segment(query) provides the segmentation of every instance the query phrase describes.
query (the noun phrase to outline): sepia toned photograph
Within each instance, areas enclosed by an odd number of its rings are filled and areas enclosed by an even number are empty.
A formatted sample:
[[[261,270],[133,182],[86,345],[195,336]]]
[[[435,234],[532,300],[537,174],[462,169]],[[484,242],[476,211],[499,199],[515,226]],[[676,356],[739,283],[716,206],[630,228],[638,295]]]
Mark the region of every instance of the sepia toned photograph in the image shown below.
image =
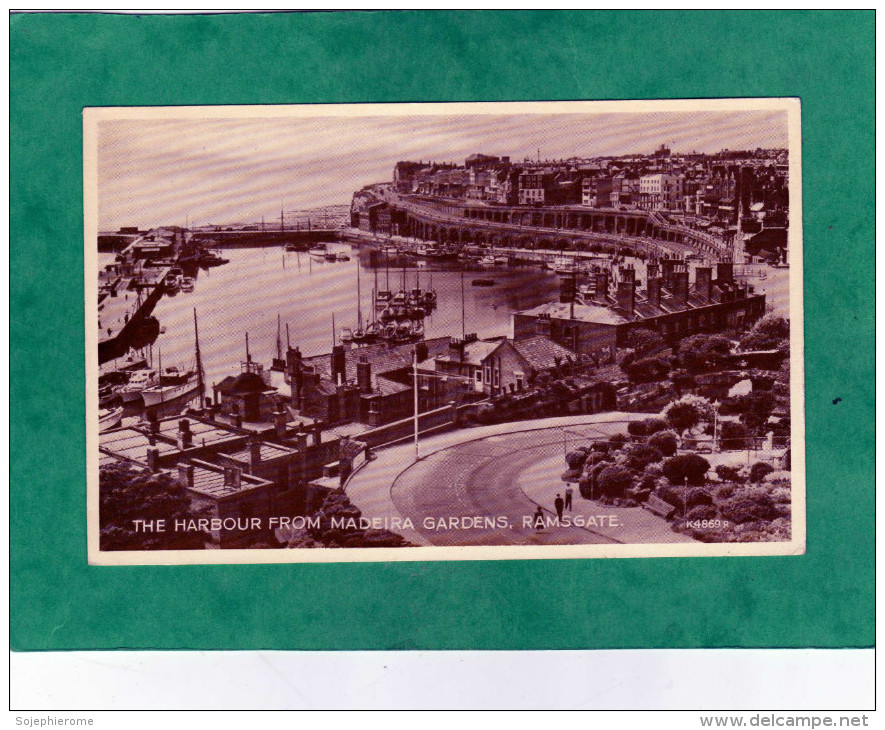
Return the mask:
[[[84,165],[89,559],[92,564],[121,564],[651,557],[802,554],[805,548],[800,111],[796,98],[667,101],[103,108],[84,110]]]

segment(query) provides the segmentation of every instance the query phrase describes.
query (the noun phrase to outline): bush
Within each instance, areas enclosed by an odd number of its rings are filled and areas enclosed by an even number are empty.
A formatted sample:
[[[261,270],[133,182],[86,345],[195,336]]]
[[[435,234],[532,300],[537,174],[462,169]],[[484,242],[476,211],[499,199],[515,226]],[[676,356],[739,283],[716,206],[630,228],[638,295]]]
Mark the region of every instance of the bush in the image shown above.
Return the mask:
[[[685,496],[686,507],[690,510],[695,507],[704,506],[713,506],[714,501],[710,493],[703,489],[697,488],[689,490]]]
[[[609,438],[609,444],[611,449],[618,449],[630,441],[629,437],[623,433],[617,433]]]
[[[597,480],[600,492],[605,496],[609,498],[616,498],[623,497],[625,490],[631,487],[633,483],[633,475],[629,470],[621,466],[611,465],[604,468],[599,474]]]
[[[709,520],[714,520],[717,516],[717,512],[714,507],[707,505],[699,505],[688,512],[686,516],[686,521]]]
[[[672,457],[664,461],[662,469],[665,477],[674,485],[683,485],[686,481],[693,485],[699,485],[704,483],[706,473],[710,467],[709,461],[696,454],[685,454]]]
[[[660,499],[673,506],[681,509],[683,505],[683,496],[684,488],[668,485],[657,488],[654,493]]]
[[[661,381],[668,377],[670,370],[670,364],[667,359],[660,357],[650,357],[632,362],[624,361],[622,365],[622,369],[627,375],[631,381],[640,383]]]
[[[655,478],[659,478],[663,475],[662,466],[660,463],[651,463],[646,465],[644,469],[644,474],[651,476]]]
[[[576,450],[568,453],[565,458],[567,464],[570,470],[580,470],[583,466],[588,456],[586,452]]]
[[[680,401],[676,401],[669,406],[666,412],[666,418],[669,425],[676,431],[681,434],[685,431],[691,429],[699,423],[701,418],[701,414],[698,408],[694,404]]]
[[[753,483],[759,483],[763,480],[765,476],[773,472],[774,470],[773,466],[765,462],[757,462],[750,468],[749,480]]]
[[[648,418],[643,421],[645,428],[645,433],[650,436],[657,433],[665,430],[668,428],[667,423],[663,418]]]
[[[716,500],[723,501],[728,499],[734,496],[736,489],[734,484],[728,484],[718,487],[715,493]]]
[[[652,445],[648,444],[634,444],[627,449],[626,457],[623,464],[628,468],[634,471],[642,471],[650,464],[660,462],[663,458],[663,454],[659,449]]]
[[[720,445],[722,449],[729,450],[735,449],[738,450],[745,448],[746,444],[747,430],[745,426],[739,422],[727,421],[723,421],[719,429]]]
[[[675,432],[668,430],[663,430],[655,433],[649,438],[648,443],[660,451],[663,456],[671,456],[675,455],[678,447],[678,437]]]
[[[606,453],[610,450],[610,446],[608,442],[604,441],[599,441],[592,443],[591,448],[592,452]]]
[[[717,465],[715,468],[715,472],[720,479],[725,482],[736,482],[738,483],[743,482],[743,477],[740,472],[740,468],[738,467],[723,465]]]
[[[632,421],[628,424],[627,429],[628,433],[632,436],[637,437],[645,436],[647,433],[646,426],[644,421]]]
[[[778,517],[778,511],[771,497],[766,494],[755,494],[750,496],[739,496],[731,499],[721,504],[720,511],[724,518],[738,524],[762,520],[770,521]]]

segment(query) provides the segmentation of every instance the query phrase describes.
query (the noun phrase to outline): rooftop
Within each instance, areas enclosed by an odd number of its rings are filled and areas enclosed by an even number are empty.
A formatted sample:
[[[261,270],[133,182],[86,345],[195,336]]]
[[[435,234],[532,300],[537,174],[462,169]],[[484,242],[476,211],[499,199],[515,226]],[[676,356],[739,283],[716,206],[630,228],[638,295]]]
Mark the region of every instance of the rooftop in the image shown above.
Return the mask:
[[[191,463],[194,467],[194,482],[192,490],[213,498],[222,498],[243,493],[254,489],[272,486],[271,482],[245,473],[241,474],[239,488],[225,484],[224,469],[204,462],[195,460]]]

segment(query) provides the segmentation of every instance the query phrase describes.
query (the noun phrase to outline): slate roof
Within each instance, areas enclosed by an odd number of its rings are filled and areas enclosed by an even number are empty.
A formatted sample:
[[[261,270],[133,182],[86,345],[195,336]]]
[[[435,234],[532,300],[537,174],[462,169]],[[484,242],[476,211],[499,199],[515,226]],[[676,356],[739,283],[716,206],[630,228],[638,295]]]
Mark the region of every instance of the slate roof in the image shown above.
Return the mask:
[[[384,343],[380,343],[363,347],[349,349],[345,353],[345,380],[356,380],[356,366],[361,356],[365,356],[370,364],[373,376],[405,368],[411,365],[415,344],[411,343],[389,347]],[[325,354],[303,358],[304,364],[312,366],[323,378],[331,379],[331,354]],[[429,358],[448,352],[449,336],[425,340]]]
[[[528,363],[535,370],[546,370],[555,367],[557,358],[562,362],[566,362],[566,358],[577,359],[574,352],[556,343],[544,336],[540,335],[513,342],[513,346],[517,351]]]

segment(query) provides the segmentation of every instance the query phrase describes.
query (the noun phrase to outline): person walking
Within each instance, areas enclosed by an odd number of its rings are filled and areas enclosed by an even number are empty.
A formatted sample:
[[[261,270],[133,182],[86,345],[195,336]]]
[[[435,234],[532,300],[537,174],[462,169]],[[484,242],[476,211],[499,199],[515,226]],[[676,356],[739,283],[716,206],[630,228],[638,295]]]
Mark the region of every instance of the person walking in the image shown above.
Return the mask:
[[[572,512],[573,506],[573,489],[571,484],[567,484],[565,491],[565,508]]]
[[[534,517],[534,524],[537,531],[541,531],[544,526],[544,516],[542,506],[538,505],[535,512]]]
[[[557,515],[558,519],[561,521],[563,517],[564,502],[560,494],[558,492],[554,501],[554,505]]]

